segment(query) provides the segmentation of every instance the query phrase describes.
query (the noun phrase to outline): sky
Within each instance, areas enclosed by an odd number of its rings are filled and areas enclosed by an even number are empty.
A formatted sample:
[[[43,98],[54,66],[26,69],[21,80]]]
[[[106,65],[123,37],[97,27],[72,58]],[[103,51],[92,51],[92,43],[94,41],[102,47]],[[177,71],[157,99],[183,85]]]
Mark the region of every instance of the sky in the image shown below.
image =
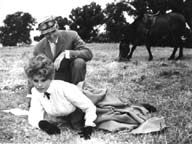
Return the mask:
[[[68,17],[70,13],[73,8],[81,7],[88,4],[88,5],[93,1],[100,5],[101,5],[102,8],[105,8],[106,4],[109,3],[114,2],[114,0],[0,0],[0,25],[4,24],[3,23],[4,18],[5,19],[7,14],[12,14],[18,11],[27,12],[31,14],[32,16],[32,17],[36,18],[37,22],[41,21],[44,18],[51,15],[53,16],[57,16]]]

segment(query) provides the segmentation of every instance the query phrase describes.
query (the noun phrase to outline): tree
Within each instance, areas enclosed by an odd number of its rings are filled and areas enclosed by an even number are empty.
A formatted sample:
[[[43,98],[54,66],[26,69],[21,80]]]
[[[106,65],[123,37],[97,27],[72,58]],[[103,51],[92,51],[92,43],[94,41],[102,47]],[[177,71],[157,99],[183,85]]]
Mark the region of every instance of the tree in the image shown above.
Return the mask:
[[[70,21],[65,17],[66,18],[62,18],[61,16],[57,16],[59,17],[56,17],[56,20],[59,27],[59,29],[64,30],[66,30],[66,27],[64,26],[69,25],[70,25]]]
[[[106,31],[107,35],[111,41],[117,42],[120,41],[121,37],[122,37],[122,33],[124,33],[124,30],[125,28],[128,24],[124,15],[124,12],[129,12],[131,8],[129,7],[125,1],[121,1],[117,3],[106,4],[108,5],[104,11],[106,17],[105,21],[106,25]]]
[[[147,3],[149,7],[152,11],[154,13],[160,12],[162,14],[166,13],[166,11],[171,10],[174,12],[177,12],[182,13],[183,6],[184,2],[183,0],[146,0],[146,4]]]
[[[147,12],[149,8],[148,9],[148,5],[147,0],[128,0],[128,5],[129,3],[128,7],[130,7],[130,12],[128,12],[132,15],[136,16],[140,16]]]
[[[20,12],[16,12],[16,13],[8,15],[7,15],[5,20],[4,21],[4,26],[0,27],[0,31],[1,31],[0,35],[1,39],[1,42],[3,46],[17,46],[15,45],[20,44],[24,43],[27,44],[31,44],[30,31],[34,29],[32,28],[35,24],[35,19],[28,13]]]
[[[91,38],[96,36],[98,32],[97,25],[103,24],[104,20],[104,15],[102,11],[101,6],[97,4],[94,2],[93,1],[90,5],[86,5],[81,8],[79,7],[75,8],[77,9],[72,9],[71,14],[69,16],[71,20],[71,23],[70,28],[78,32],[81,37],[86,41],[89,41]]]

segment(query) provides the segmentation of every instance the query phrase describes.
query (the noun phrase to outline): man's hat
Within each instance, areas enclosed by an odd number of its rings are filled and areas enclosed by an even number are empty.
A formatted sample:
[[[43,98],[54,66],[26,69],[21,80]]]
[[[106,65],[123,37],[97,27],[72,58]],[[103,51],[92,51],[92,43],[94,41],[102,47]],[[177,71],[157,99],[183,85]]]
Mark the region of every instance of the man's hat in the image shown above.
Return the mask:
[[[54,17],[51,16],[51,17],[46,18],[45,20],[40,23],[39,22],[38,29],[41,33],[42,34],[44,35],[45,34],[55,31],[57,28],[57,23]]]

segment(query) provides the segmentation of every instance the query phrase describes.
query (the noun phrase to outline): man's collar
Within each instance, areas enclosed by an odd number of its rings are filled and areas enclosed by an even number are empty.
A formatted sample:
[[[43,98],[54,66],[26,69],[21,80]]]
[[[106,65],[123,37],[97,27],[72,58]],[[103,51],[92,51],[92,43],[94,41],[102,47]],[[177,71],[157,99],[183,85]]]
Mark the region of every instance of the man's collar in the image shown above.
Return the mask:
[[[48,40],[49,43],[52,43],[57,44],[58,40],[58,36],[55,41],[56,42],[50,42],[52,41]]]

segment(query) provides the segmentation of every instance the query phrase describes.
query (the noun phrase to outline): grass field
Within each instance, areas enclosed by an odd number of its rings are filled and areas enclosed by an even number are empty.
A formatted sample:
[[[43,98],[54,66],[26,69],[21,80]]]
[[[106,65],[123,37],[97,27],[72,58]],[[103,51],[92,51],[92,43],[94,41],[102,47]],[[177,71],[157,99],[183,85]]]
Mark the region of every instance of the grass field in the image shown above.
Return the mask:
[[[26,88],[26,78],[23,69],[23,67],[31,55],[32,51],[32,47],[12,47],[0,48],[0,143],[43,143],[88,144],[192,144],[192,60],[192,49],[184,49],[184,59],[177,61],[169,61],[167,60],[173,50],[170,48],[153,48],[152,51],[154,56],[154,60],[149,62],[147,50],[143,47],[138,47],[133,55],[133,59],[127,62],[120,62],[116,61],[118,57],[118,44],[88,44],[94,54],[94,58],[87,64],[87,77],[85,79],[97,87],[104,87],[108,88],[108,94],[117,96],[123,101],[131,104],[146,103],[150,103],[156,106],[158,110],[157,115],[165,117],[168,128],[165,132],[156,134],[132,135],[125,130],[114,133],[112,133],[96,130],[93,134],[92,139],[87,141],[80,139],[76,131],[71,130],[70,128],[65,126],[61,127],[62,133],[59,135],[50,136],[40,130],[32,129],[27,122],[27,116],[17,116],[2,112],[1,110],[13,108],[18,108],[27,109],[27,101],[25,97],[27,93]]]

